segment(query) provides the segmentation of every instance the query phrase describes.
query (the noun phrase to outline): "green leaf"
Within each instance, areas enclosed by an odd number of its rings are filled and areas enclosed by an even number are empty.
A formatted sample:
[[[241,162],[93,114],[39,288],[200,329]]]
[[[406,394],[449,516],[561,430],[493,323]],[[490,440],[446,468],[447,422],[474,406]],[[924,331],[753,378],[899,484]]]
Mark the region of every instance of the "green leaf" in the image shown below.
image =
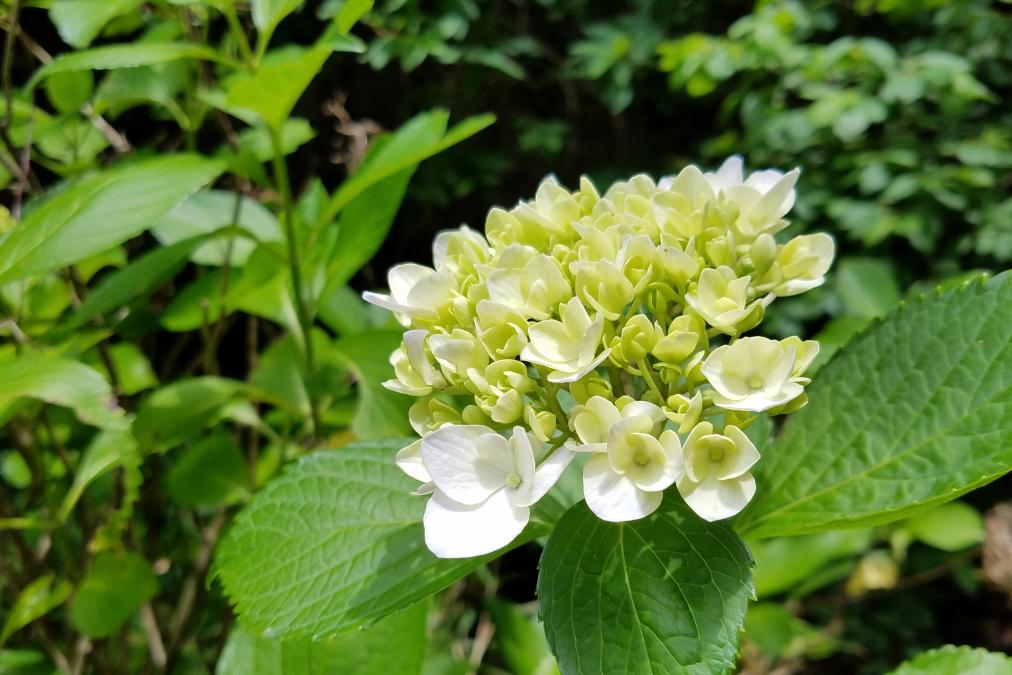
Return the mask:
[[[450,129],[438,141],[421,143],[414,136],[422,134],[422,139],[428,139],[428,129],[445,128],[449,114],[440,108],[417,116],[400,127],[383,147],[382,155],[377,154],[370,163],[364,165],[337,189],[312,228],[315,232],[330,224],[340,212],[354,199],[372,185],[399,172],[409,168],[434,155],[464,140],[494,123],[495,115],[487,114],[470,117]]]
[[[338,451],[321,451],[303,457],[255,496],[251,504],[240,514],[216,553],[215,572],[246,626],[287,638],[316,637],[323,639],[357,627],[368,625],[445,587],[498,555],[459,560],[439,560],[425,548],[421,521],[426,499],[408,494],[418,486],[395,466],[393,455],[411,439],[356,444]],[[540,534],[532,528],[514,546]]]
[[[886,523],[951,500],[1010,471],[1012,460],[1012,276],[1007,272],[985,283],[975,281],[955,290],[927,295],[902,307],[858,337],[822,370],[809,389],[810,404],[791,417],[782,433],[756,468],[759,492],[737,521],[740,529],[756,536],[774,536]]]
[[[58,672],[43,652],[38,650],[30,650],[0,649],[0,673],[7,675],[53,675]]]
[[[213,61],[227,61],[215,50],[205,45],[181,43],[137,44],[116,44],[62,54],[33,74],[27,86],[30,90],[46,78],[58,73],[86,70],[110,70],[152,65],[185,59],[193,59]]]
[[[358,387],[359,401],[352,424],[352,431],[359,439],[374,439],[412,433],[407,420],[407,410],[414,401],[409,397],[389,391],[382,386],[382,382],[393,377],[392,367],[389,363],[389,355],[400,345],[401,333],[390,331],[371,331],[344,336],[334,343],[333,348],[344,360],[355,376]]]
[[[278,405],[283,406],[303,419],[308,419],[311,413],[309,393],[306,384],[307,376],[304,357],[299,343],[293,335],[287,335],[266,348],[260,356],[257,366],[250,378],[250,384],[258,389],[262,397]],[[314,338],[320,337],[318,333],[314,332]],[[314,339],[314,345],[320,340]]]
[[[906,662],[889,675],[984,675],[1012,675],[1012,658],[1006,655],[967,646],[946,645],[940,648],[924,652]]]
[[[65,521],[88,486],[97,479],[123,463],[125,457],[131,457],[136,454],[137,447],[136,442],[128,429],[104,430],[95,436],[88,445],[74,476],[74,480],[63,501],[60,510],[60,522]]]
[[[121,428],[124,424],[123,411],[117,406],[109,384],[97,371],[77,361],[64,357],[38,353],[28,353],[6,362],[0,363],[0,420],[7,421],[15,401],[22,397],[32,398],[72,409],[81,421],[99,427]]]
[[[384,179],[372,185],[361,193],[343,209],[337,225],[338,229],[334,253],[327,265],[327,277],[329,287],[345,284],[361,267],[373,257],[385,240],[403,199],[415,167],[411,167]]]
[[[178,381],[156,390],[141,403],[133,424],[133,432],[144,454],[168,449],[184,442],[219,420],[224,408],[244,391],[245,383],[224,378],[207,376]]]
[[[210,324],[218,320],[222,313],[222,285],[221,280],[222,270],[212,268],[179,290],[162,313],[159,322],[165,329],[175,332],[184,332],[198,329],[206,323]]]
[[[255,71],[251,73],[243,72],[235,74],[223,83],[226,91],[225,101],[226,111],[245,120],[252,116],[265,122],[270,129],[280,130],[300,97],[332,52],[328,46],[302,47],[292,45],[270,51]]]
[[[268,162],[274,154],[269,130],[261,126],[247,128],[238,134],[238,144],[240,151],[252,156],[257,162]],[[295,117],[286,119],[281,129],[280,136],[282,151],[286,156],[311,139],[316,135],[314,130],[307,120]]]
[[[53,0],[49,13],[50,17],[62,39],[71,46],[80,49],[87,47],[109,21],[117,17],[137,10],[143,0]]]
[[[178,204],[160,220],[151,226],[151,231],[163,246],[169,246],[203,233],[213,233],[235,225],[239,231],[206,243],[191,254],[193,262],[208,266],[222,266],[228,258],[231,267],[244,266],[258,241],[283,241],[283,236],[276,218],[257,201],[225,191],[215,190],[202,190],[190,196]]]
[[[745,620],[745,633],[748,639],[756,643],[765,654],[773,659],[798,657],[804,655],[816,658],[822,658],[832,653],[837,647],[836,641],[816,629],[810,624],[789,613],[782,605],[771,603],[754,603],[749,606]]]
[[[214,506],[231,504],[249,495],[247,467],[242,452],[228,433],[218,432],[188,447],[168,473],[168,490],[173,499],[186,506]]]
[[[421,673],[427,646],[426,624],[428,603],[422,601],[405,610],[391,615],[363,630],[349,632],[329,640],[282,640],[258,635],[238,625],[231,633],[217,665],[216,675],[328,675],[334,673],[345,675],[417,675]]]
[[[189,256],[209,239],[212,235],[199,235],[148,252],[122,268],[104,277],[67,322],[65,328],[72,329],[83,325],[94,317],[106,314],[125,305],[134,300],[147,297],[174,276],[185,264]]]
[[[142,232],[190,194],[217,177],[225,165],[221,162],[189,154],[177,154],[122,164],[113,169],[91,175],[49,198],[32,210],[16,228],[0,239],[0,283],[15,281],[30,275],[62,267],[106,250]]]
[[[600,520],[582,502],[571,508],[553,530],[541,559],[538,592],[548,642],[563,673],[671,673],[677,672],[726,673],[736,660],[738,638],[749,599],[753,594],[749,570],[752,561],[745,546],[727,525],[702,521],[676,498],[668,498],[658,513],[637,521],[617,524]]]
[[[957,551],[979,543],[984,539],[984,522],[979,512],[967,503],[957,501],[948,503],[920,513],[902,524],[916,539],[930,546],[947,551]]]
[[[746,541],[756,563],[753,576],[757,594],[760,599],[795,589],[799,584],[812,577],[842,558],[850,558],[867,549],[872,541],[872,530],[842,530],[801,536],[752,541]]]
[[[158,380],[148,359],[134,342],[120,342],[113,345],[108,349],[110,360],[119,379],[119,389],[123,394],[132,395],[149,388],[157,386]],[[100,370],[108,375],[105,364],[101,364]]]
[[[373,0],[346,0],[341,6],[334,20],[341,34],[347,34],[357,21],[365,14],[372,9],[373,4]]]
[[[536,616],[525,614],[517,605],[495,598],[487,598],[485,603],[495,625],[494,637],[506,666],[513,675],[558,675],[559,671],[554,658],[549,651],[545,634]]]
[[[72,585],[66,581],[60,581],[54,584],[54,577],[51,573],[34,580],[26,586],[18,596],[8,614],[0,631],[0,647],[14,633],[47,613],[64,602],[73,590]]]
[[[72,604],[70,614],[71,623],[84,634],[94,638],[111,636],[145,603],[158,592],[158,583],[149,563],[137,553],[127,552],[121,556],[111,552],[103,552],[96,556],[87,575],[78,589]]]
[[[254,24],[261,33],[271,34],[282,19],[294,11],[302,4],[302,0],[252,0],[252,15]]]
[[[45,82],[45,90],[48,99],[60,113],[77,113],[90,98],[94,89],[94,77],[90,71],[74,71],[55,74]]]
[[[892,264],[884,259],[848,257],[842,260],[837,267],[836,272],[837,291],[849,315],[869,319],[884,316],[899,303],[901,293]]]

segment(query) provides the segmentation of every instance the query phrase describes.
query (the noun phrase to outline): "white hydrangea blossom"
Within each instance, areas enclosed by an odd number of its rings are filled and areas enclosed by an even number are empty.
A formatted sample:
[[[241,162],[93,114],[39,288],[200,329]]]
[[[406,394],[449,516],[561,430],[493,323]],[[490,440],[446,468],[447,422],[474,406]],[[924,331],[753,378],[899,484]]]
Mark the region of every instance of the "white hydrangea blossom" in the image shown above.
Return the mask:
[[[690,166],[657,184],[645,175],[614,184],[602,195],[586,178],[571,192],[551,176],[540,185],[533,201],[489,211],[484,234],[465,226],[438,234],[433,245],[433,268],[413,263],[393,267],[388,274],[389,294],[365,293],[365,300],[392,311],[406,328],[403,344],[390,357],[395,377],[384,383],[390,390],[420,398],[408,415],[420,438],[397,453],[396,464],[420,484],[414,494],[429,496],[424,518],[426,544],[439,557],[478,556],[508,546],[528,525],[532,506],[552,488],[576,453],[584,454],[583,493],[589,508],[602,519],[619,522],[649,516],[667,498],[681,500],[706,521],[732,517],[746,506],[758,489],[750,470],[761,457],[744,430],[760,415],[784,414],[805,405],[806,371],[819,351],[817,343],[794,337],[778,341],[746,334],[761,323],[766,308],[778,298],[802,293],[823,283],[836,251],[832,238],[820,232],[778,242],[794,200],[799,171],[762,170],[746,174],[741,157],[731,157],[712,173]]]

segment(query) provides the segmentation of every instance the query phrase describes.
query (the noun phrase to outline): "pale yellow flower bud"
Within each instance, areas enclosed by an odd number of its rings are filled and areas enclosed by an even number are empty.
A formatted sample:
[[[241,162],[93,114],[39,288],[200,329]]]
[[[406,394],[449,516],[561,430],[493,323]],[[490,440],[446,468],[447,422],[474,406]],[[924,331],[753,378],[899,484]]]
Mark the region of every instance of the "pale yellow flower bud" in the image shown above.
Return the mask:
[[[575,263],[572,267],[575,273],[575,286],[578,297],[608,320],[616,320],[635,296],[634,287],[615,264],[603,260],[593,263]]]
[[[539,411],[528,405],[524,411],[524,420],[533,434],[542,442],[548,442],[555,432],[557,423],[556,416],[552,413],[548,411]]]
[[[757,300],[749,302],[749,286],[752,279],[748,276],[738,278],[732,269],[724,265],[715,269],[707,268],[702,271],[694,291],[686,295],[686,301],[690,307],[713,327],[729,335],[736,335],[757,325],[762,318],[764,306]]]
[[[612,399],[612,388],[610,382],[606,379],[600,376],[594,374],[590,374],[582,378],[569,384],[569,391],[578,404],[584,404],[592,397],[596,396],[603,397],[608,399]]]
[[[657,342],[652,349],[653,355],[666,364],[678,365],[698,350],[704,348],[706,344],[706,331],[702,320],[697,317],[686,315],[681,315],[672,320],[668,328],[667,335]]]

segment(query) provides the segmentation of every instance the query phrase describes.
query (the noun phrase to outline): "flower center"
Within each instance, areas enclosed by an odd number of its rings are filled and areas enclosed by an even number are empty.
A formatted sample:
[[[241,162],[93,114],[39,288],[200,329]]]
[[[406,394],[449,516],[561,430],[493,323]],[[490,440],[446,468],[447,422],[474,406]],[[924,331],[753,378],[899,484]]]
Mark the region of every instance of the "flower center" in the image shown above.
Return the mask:
[[[734,310],[738,308],[738,304],[733,299],[726,297],[721,297],[713,304],[717,312],[721,313]]]
[[[711,446],[709,450],[708,455],[709,460],[713,463],[718,463],[722,462],[724,458],[725,452],[723,448],[718,446]]]
[[[513,473],[506,477],[506,485],[511,488],[515,489],[522,483],[522,479],[517,473]]]
[[[640,450],[635,453],[633,460],[635,464],[641,467],[645,466],[650,462],[649,457],[645,451]]]
[[[750,388],[754,389],[759,389],[763,388],[764,382],[762,376],[758,374],[755,374],[748,378],[747,383]]]

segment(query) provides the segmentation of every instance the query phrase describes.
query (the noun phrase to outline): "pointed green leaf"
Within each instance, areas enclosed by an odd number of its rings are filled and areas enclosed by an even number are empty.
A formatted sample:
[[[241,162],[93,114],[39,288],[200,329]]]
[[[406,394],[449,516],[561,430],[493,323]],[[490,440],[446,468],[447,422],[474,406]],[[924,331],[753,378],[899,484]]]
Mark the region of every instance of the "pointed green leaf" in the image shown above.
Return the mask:
[[[40,82],[53,74],[84,70],[110,70],[152,65],[185,59],[195,59],[221,62],[223,58],[216,50],[204,45],[181,43],[135,43],[110,45],[62,54],[35,72],[27,85],[30,90]]]
[[[760,538],[891,522],[952,499],[1005,474],[1012,468],[1012,274],[1005,273],[986,282],[974,281],[962,287],[902,304],[899,309],[854,340],[820,372],[809,390],[810,404],[790,418],[781,436],[765,453],[756,470],[759,488],[754,501],[739,518],[738,528]]]
[[[259,31],[270,34],[281,20],[294,11],[302,4],[302,0],[252,0],[252,15],[254,24]]]
[[[64,602],[73,590],[72,585],[66,581],[60,581],[54,584],[54,577],[50,573],[34,580],[25,587],[14,602],[0,630],[0,647],[14,633],[47,613]]]
[[[96,435],[88,445],[74,476],[74,480],[63,501],[60,511],[60,520],[64,521],[70,514],[77,502],[91,483],[120,465],[125,457],[129,457],[136,453],[136,442],[127,428],[120,429],[105,430]]]
[[[144,0],[53,0],[50,10],[50,17],[62,39],[70,45],[79,49],[88,46],[108,22],[117,17],[136,10]]]
[[[271,129],[280,130],[300,97],[333,51],[327,46],[302,47],[292,45],[270,51],[254,72],[250,73],[243,72],[235,74],[225,82],[226,95],[224,103],[228,112],[247,120],[252,116],[265,122]]]
[[[314,231],[330,224],[338,214],[354,199],[369,187],[447,149],[486,128],[496,121],[495,115],[487,114],[470,117],[451,128],[436,141],[421,143],[414,137],[424,132],[427,139],[429,128],[445,128],[448,120],[448,113],[440,108],[416,116],[399,128],[369,163],[365,164],[335,191],[326,207],[313,226]]]
[[[739,634],[753,589],[750,574],[751,558],[744,544],[726,524],[704,522],[673,495],[668,497],[659,512],[640,520],[624,523],[603,522],[580,501],[565,514],[550,536],[541,560],[538,593],[548,642],[564,675],[590,673],[619,673],[657,675],[687,672],[721,674],[728,672],[736,661]]]
[[[142,232],[190,194],[216,178],[225,166],[222,162],[188,154],[177,154],[122,164],[116,168],[87,176],[36,206],[18,226],[0,239],[0,283],[15,281],[30,275],[59,268],[104,251]]]
[[[82,363],[68,358],[38,353],[28,353],[0,364],[0,420],[6,421],[13,409],[12,405],[21,397],[31,398],[72,409],[83,422],[100,427],[121,428],[124,424],[123,412],[117,405],[110,386],[100,373]]]
[[[194,237],[155,249],[143,255],[124,267],[104,277],[68,321],[65,327],[71,329],[83,325],[94,317],[106,314],[138,298],[144,298],[174,276],[185,264],[189,256],[213,235],[199,235]]]

